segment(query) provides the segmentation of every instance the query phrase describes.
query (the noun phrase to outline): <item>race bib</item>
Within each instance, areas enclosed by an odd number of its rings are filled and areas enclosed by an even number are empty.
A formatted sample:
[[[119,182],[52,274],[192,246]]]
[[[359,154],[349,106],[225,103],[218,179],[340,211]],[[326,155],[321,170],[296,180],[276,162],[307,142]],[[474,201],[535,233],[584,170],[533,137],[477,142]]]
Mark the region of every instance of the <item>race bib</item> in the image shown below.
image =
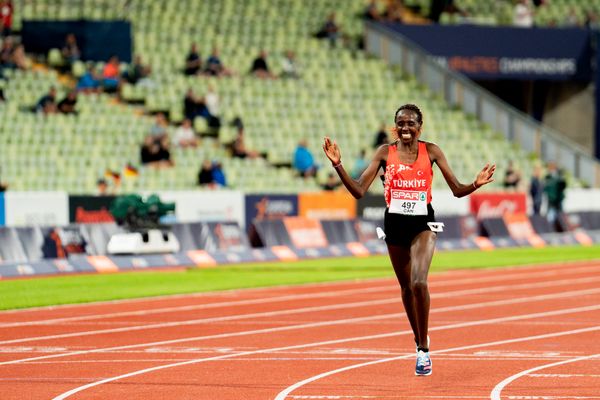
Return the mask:
[[[428,215],[427,204],[427,192],[398,190],[391,190],[391,199],[389,211],[391,213],[406,215]]]

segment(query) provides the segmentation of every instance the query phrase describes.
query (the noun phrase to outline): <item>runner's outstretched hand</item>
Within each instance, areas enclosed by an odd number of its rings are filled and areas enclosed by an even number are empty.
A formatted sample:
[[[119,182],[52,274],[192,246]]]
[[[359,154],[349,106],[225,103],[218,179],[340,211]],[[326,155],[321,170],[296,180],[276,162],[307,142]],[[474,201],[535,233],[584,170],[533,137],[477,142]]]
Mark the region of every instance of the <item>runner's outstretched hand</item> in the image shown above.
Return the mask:
[[[496,166],[495,164],[491,165],[488,162],[484,167],[479,173],[476,178],[475,183],[476,188],[478,188],[484,185],[494,181],[493,177],[494,171],[495,173]]]
[[[337,144],[335,141],[332,142],[329,137],[325,137],[323,147],[325,153],[334,166],[339,164],[341,161],[341,153]]]

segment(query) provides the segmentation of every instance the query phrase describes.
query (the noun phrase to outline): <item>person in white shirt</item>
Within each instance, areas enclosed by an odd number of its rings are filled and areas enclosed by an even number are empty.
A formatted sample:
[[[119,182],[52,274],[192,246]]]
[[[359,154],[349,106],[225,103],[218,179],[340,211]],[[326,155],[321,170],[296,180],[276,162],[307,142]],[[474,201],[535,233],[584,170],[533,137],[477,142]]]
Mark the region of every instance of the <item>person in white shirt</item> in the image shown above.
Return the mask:
[[[189,147],[196,147],[198,144],[198,140],[192,127],[192,122],[188,119],[184,119],[181,126],[176,129],[173,140],[174,145],[182,148]]]
[[[534,22],[533,18],[534,16],[534,12],[531,4],[529,0],[519,0],[519,2],[515,5],[513,17],[513,25],[519,27],[532,27]]]

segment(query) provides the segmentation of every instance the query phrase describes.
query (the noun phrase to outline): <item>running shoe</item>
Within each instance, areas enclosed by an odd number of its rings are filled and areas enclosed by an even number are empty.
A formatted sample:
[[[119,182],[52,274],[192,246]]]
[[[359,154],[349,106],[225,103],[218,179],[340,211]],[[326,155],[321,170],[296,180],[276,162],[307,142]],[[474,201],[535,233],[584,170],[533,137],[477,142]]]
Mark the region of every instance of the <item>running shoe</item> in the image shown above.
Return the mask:
[[[415,375],[420,376],[424,376],[431,375],[432,371],[432,363],[428,352],[418,351],[416,364]]]

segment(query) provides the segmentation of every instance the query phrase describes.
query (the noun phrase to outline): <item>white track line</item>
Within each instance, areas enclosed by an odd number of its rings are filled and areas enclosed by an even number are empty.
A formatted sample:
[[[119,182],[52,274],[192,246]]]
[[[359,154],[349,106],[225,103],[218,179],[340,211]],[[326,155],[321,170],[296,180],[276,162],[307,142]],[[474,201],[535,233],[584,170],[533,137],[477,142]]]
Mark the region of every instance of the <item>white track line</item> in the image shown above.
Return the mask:
[[[159,301],[165,299],[214,297],[243,293],[254,293],[258,292],[284,290],[288,288],[305,288],[329,286],[341,286],[368,283],[396,282],[392,276],[387,278],[374,278],[345,280],[324,282],[282,285],[253,288],[241,288],[198,293],[190,293],[162,295],[130,299],[118,299],[83,303],[42,306],[11,310],[0,310],[0,316],[4,314],[26,313],[30,312],[74,308],[83,308],[92,306]],[[493,277],[471,278],[459,278],[455,280],[457,284],[468,283],[476,283],[488,281],[503,280],[507,277],[517,279],[521,276],[531,273],[541,276],[553,276],[561,273],[565,267],[570,268],[570,272],[578,272],[592,270],[598,270],[600,266],[600,260],[582,260],[578,261],[569,261],[546,264],[527,264],[511,267],[497,267],[485,269],[461,270],[449,270],[432,273],[430,277],[430,285],[439,283],[436,278],[454,277],[457,273],[471,273],[475,274],[488,273],[494,273]],[[496,274],[503,271],[517,271],[516,273]]]
[[[239,319],[243,319],[299,313],[368,306],[373,305],[388,304],[401,301],[399,296],[391,299],[378,300],[374,300],[352,303],[337,304],[328,306],[320,306],[260,313],[245,314],[241,314],[229,316],[170,322],[159,323],[88,331],[81,331],[69,333],[23,338],[0,341],[0,345],[65,338],[134,331],[200,324],[210,322],[227,321]],[[431,295],[432,299],[463,296],[477,294],[485,294],[493,292],[501,292],[507,290],[526,289],[550,287],[565,285],[572,285],[578,283],[587,283],[600,281],[600,276],[596,277],[586,277],[575,279],[567,279],[550,281],[535,283],[529,283],[514,285],[503,285],[488,287],[444,292]]]
[[[503,340],[491,342],[457,347],[433,351],[429,352],[432,354],[439,354],[453,351],[457,351],[515,343],[541,339],[591,332],[596,331],[600,331],[600,325],[592,327],[566,331],[524,337],[520,338]],[[414,357],[414,353],[406,356],[397,356],[348,366],[325,372],[295,383],[279,393],[273,400],[283,400],[293,391],[307,384],[332,375],[350,370],[372,365]],[[433,330],[438,330],[434,328]]]
[[[229,301],[205,304],[167,307],[122,312],[86,315],[79,316],[6,323],[0,323],[0,328],[5,328],[40,325],[89,320],[113,318],[129,316],[142,316],[161,313],[187,311],[241,305],[262,304],[272,302],[293,301],[310,298],[333,297],[356,294],[385,292],[398,290],[398,284],[394,281],[393,284],[365,288],[334,290],[325,292],[288,295],[254,299]],[[468,284],[490,282],[508,281],[513,279],[538,278],[545,276],[555,276],[563,271],[557,270],[544,270],[501,275],[502,276],[486,276],[474,278],[464,278],[445,280],[437,280],[430,283],[430,287]],[[571,269],[570,273],[594,271],[600,269],[599,266],[586,266]]]
[[[148,368],[108,378],[75,388],[57,396],[52,400],[62,400],[72,395],[93,387],[118,380],[164,369],[211,361],[245,356],[253,354],[269,353],[271,352],[324,345],[346,341],[365,340],[358,338],[345,339],[288,346],[250,351],[234,354],[191,360]],[[458,347],[435,351],[430,353],[440,353],[520,342],[544,338],[560,336],[600,330],[600,326],[586,328],[576,330],[557,332],[534,336],[528,336],[519,338]],[[390,361],[415,357],[411,354],[358,364],[328,372],[298,383],[281,392],[276,398],[276,400],[284,399],[295,388],[323,377],[347,370]],[[479,325],[517,319],[542,317],[538,314],[524,315],[486,320],[474,321],[464,324],[466,326]],[[450,327],[457,327],[462,324],[454,324],[447,326],[441,326],[430,330],[452,329]],[[579,311],[556,310],[551,315],[558,315],[554,313],[570,313]],[[390,334],[382,334],[388,336],[392,335],[395,336],[399,333],[394,333]],[[383,336],[381,335],[374,335],[368,339]],[[600,306],[594,306],[593,309],[600,309]],[[551,313],[540,313],[546,316]],[[279,396],[283,394],[283,398]]]
[[[580,361],[587,360],[600,357],[600,354],[595,354],[593,355],[578,357],[567,360],[552,363],[539,366],[522,371],[507,378],[502,381],[495,386],[490,395],[490,400],[500,400],[502,390],[509,384],[519,378],[528,374],[544,369],[552,367]]]
[[[0,365],[7,365],[44,359],[86,354],[105,351],[156,345],[159,344],[168,344],[209,339],[230,337],[269,332],[279,328],[268,328],[264,329],[246,331],[213,335],[202,337],[186,338],[143,344],[129,345],[103,349],[85,350],[20,359],[3,362],[0,362]],[[596,294],[600,292],[600,288],[595,289],[579,290],[559,293],[524,297],[462,305],[436,308],[430,313],[440,313],[454,311],[460,311],[468,309],[474,309],[501,305],[516,304],[521,304],[525,302],[530,302],[541,301],[550,299],[569,298],[575,295],[583,295]],[[361,322],[372,321],[376,319],[384,319],[402,316],[401,312],[370,317],[362,317],[338,320],[313,324],[310,323],[281,327],[282,330],[298,329],[302,329],[332,324],[331,325],[350,322]]]

